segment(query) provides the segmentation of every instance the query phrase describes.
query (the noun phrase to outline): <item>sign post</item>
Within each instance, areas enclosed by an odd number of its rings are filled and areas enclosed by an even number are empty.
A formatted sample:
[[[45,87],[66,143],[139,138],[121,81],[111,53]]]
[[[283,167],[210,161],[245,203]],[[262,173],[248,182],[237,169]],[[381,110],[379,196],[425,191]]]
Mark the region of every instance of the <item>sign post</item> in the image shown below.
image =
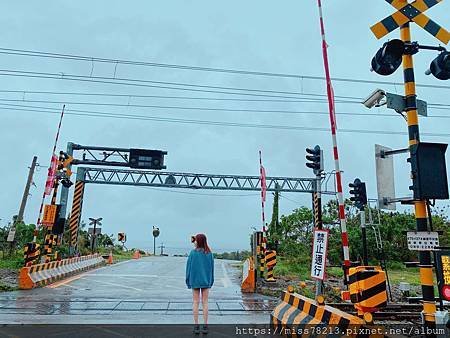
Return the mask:
[[[326,265],[327,253],[328,239],[329,231],[324,229],[320,230],[315,228],[313,236],[314,240],[313,243],[313,247],[311,267],[311,277],[317,280],[321,281],[325,280],[326,274]]]
[[[91,222],[88,224],[94,226],[92,230],[92,237],[91,248],[91,252],[94,253],[94,248],[98,231],[96,228],[97,225],[101,226],[102,224],[101,222],[102,218],[96,218],[98,219],[90,218],[89,219]]]

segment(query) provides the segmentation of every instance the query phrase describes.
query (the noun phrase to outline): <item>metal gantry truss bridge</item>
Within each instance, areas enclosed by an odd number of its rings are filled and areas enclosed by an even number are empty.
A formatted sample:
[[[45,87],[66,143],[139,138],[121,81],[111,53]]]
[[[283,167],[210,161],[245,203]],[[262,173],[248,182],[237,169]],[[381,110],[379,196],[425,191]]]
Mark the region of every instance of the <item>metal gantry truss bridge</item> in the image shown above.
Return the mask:
[[[261,178],[258,176],[224,175],[188,173],[157,171],[150,171],[104,168],[80,167],[77,172],[77,181],[82,181],[85,183],[104,184],[142,186],[175,188],[222,190],[261,191]],[[267,191],[313,193],[315,178],[272,177],[266,177]],[[323,191],[322,194],[329,194],[334,195],[335,191]]]
[[[216,190],[261,191],[261,176],[228,175],[206,174],[175,172],[157,170],[125,169],[116,167],[130,167],[130,149],[92,146],[83,146],[69,142],[67,148],[67,154],[73,156],[74,151],[82,151],[82,158],[73,158],[72,165],[78,165],[69,224],[71,255],[75,252],[77,247],[79,227],[80,225],[85,184],[98,184],[171,188]],[[317,187],[324,183],[325,187],[332,174],[325,180],[324,178],[266,177],[266,183],[267,191],[306,193],[312,194],[317,191]],[[69,189],[62,187],[60,203],[61,207],[59,217],[65,217],[68,204]],[[335,195],[335,191],[330,191],[323,189],[322,194]]]

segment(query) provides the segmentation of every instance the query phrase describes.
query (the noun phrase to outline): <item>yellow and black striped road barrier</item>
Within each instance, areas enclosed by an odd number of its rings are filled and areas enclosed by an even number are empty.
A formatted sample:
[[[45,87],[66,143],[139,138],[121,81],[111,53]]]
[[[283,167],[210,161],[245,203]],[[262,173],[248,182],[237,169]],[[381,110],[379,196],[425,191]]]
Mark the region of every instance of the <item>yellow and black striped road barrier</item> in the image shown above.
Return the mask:
[[[57,236],[58,235],[51,234],[47,234],[45,237],[44,244],[44,248],[43,253],[45,256],[45,262],[49,262],[51,259],[52,254],[53,250],[53,247],[56,246]]]
[[[42,286],[52,283],[58,280],[96,267],[105,263],[105,261],[101,255],[97,254],[90,255],[72,258],[46,263],[37,264],[30,266],[24,267],[20,270],[19,277],[19,289],[31,289],[35,287]]]
[[[40,253],[40,244],[30,242],[25,245],[24,250],[24,256],[25,266],[30,265],[34,263],[39,257]]]
[[[260,272],[260,277],[261,279],[264,278],[265,264],[265,257],[263,248],[261,243],[261,245],[259,258],[260,262],[260,268],[259,266]]]
[[[374,312],[387,305],[387,298],[386,277],[385,273],[380,266],[359,266],[357,267],[353,267],[349,269],[349,285],[350,299],[360,315],[367,312]]]
[[[274,277],[274,268],[276,264],[276,251],[274,250],[266,250],[265,255],[265,263],[267,268],[267,272],[266,281],[269,282],[275,282],[276,280]]]
[[[271,314],[271,330],[273,334],[283,336],[305,336],[338,337],[343,336],[350,337],[354,337],[358,336],[358,329],[367,324],[365,320],[327,305],[323,304],[323,297],[321,297],[320,302],[289,291],[284,291],[281,297],[281,301],[275,308]],[[323,330],[312,332],[318,328],[323,328]],[[381,337],[383,336],[371,335],[369,337]],[[300,334],[298,330],[302,330]]]
[[[75,184],[74,196],[73,197],[72,208],[69,226],[70,236],[70,245],[73,251],[77,247],[78,239],[78,235],[81,216],[82,207],[84,191],[84,182],[77,180]]]

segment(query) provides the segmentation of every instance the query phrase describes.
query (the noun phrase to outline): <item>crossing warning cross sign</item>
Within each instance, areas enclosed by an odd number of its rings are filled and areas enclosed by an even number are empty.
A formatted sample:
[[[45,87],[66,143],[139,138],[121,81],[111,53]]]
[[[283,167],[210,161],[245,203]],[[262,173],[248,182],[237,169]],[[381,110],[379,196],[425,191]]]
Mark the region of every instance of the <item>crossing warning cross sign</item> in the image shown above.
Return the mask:
[[[409,22],[414,22],[443,43],[446,44],[450,41],[450,33],[438,24],[426,16],[423,12],[444,0],[416,0],[410,3],[406,0],[384,0],[398,10],[396,12],[377,23],[370,28],[375,36],[379,39],[401,26]]]

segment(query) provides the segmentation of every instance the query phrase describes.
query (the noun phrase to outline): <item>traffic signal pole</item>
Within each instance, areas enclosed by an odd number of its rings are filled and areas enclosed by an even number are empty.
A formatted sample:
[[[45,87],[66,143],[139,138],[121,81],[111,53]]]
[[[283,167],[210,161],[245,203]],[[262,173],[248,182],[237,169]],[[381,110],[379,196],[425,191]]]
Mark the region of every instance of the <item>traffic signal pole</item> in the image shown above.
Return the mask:
[[[420,141],[419,134],[419,127],[416,95],[413,62],[413,58],[411,54],[403,54],[403,61],[404,80],[405,92],[405,108],[407,119],[409,142],[409,148],[411,155]],[[434,329],[436,325],[435,318],[436,307],[435,303],[431,255],[430,251],[419,251],[419,267],[423,301],[423,317],[425,329]],[[422,200],[414,202],[416,223],[417,231],[428,231],[426,207],[426,202]],[[409,22],[400,28],[401,41],[411,43],[411,36]]]
[[[363,264],[366,266],[368,266],[368,253],[367,246],[366,227],[366,223],[365,210],[361,210],[360,212],[361,232],[362,236],[363,254]]]
[[[321,191],[321,175],[320,173],[316,175],[316,179],[314,183],[314,188],[315,192],[312,194],[313,198],[314,223],[316,229],[322,230],[323,228],[322,214]],[[316,280],[316,287],[315,296],[323,295],[323,280]]]

